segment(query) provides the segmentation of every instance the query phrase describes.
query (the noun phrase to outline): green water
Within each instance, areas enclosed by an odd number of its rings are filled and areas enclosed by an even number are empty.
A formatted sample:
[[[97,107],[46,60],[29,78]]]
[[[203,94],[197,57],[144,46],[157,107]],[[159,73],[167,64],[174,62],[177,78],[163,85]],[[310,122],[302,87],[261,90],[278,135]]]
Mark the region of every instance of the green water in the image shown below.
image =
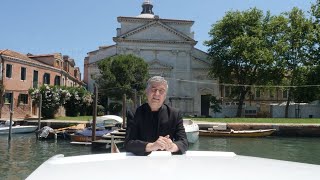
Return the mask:
[[[320,157],[318,154],[320,151],[320,138],[288,138],[278,137],[256,138],[222,138],[200,137],[198,142],[190,146],[189,150],[201,150],[205,151],[209,150],[218,151],[232,151],[239,155],[253,156],[284,160],[308,163],[316,164],[320,164]],[[0,180],[4,180],[8,179],[13,180],[17,180],[24,179],[43,162],[54,155],[59,154],[63,154],[66,156],[91,154],[94,153],[102,153],[101,151],[97,152],[92,152],[90,146],[83,146],[71,145],[69,141],[61,140],[56,141],[52,140],[48,141],[37,141],[33,133],[21,135],[14,134],[10,144],[7,140],[7,136],[0,135]]]

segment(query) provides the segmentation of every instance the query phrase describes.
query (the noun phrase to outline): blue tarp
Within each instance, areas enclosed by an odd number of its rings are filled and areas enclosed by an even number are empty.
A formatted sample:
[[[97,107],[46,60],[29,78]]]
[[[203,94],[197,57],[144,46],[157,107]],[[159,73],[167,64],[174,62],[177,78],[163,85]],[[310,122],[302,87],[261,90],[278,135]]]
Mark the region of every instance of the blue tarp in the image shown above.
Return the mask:
[[[75,132],[76,135],[91,136],[92,134],[92,129],[90,128],[85,128],[84,130],[78,131]],[[97,129],[96,132],[96,136],[101,136],[108,133],[112,132],[114,130],[110,130],[102,129],[104,130]]]

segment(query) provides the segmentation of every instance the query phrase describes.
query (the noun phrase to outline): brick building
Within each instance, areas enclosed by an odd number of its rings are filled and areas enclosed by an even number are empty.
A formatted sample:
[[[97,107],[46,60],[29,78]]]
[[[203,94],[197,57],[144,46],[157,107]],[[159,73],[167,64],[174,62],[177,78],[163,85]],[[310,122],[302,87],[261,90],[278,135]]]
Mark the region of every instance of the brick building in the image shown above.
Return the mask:
[[[41,55],[23,54],[10,50],[0,50],[0,80],[2,96],[1,95],[0,114],[0,118],[5,119],[10,117],[10,103],[13,102],[13,118],[24,118],[30,116],[38,116],[38,108],[36,104],[32,103],[31,98],[27,91],[31,88],[36,88],[44,84],[64,86],[80,86],[84,85],[81,79],[81,74],[79,68],[75,66],[75,61],[67,56],[63,56],[59,53]]]

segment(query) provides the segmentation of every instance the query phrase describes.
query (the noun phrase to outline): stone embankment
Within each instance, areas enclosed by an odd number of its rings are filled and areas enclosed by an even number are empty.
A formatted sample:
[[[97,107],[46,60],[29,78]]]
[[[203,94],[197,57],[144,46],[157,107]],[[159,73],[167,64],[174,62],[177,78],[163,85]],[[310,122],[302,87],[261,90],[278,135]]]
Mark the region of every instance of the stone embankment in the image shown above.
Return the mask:
[[[74,125],[81,124],[85,123],[88,127],[90,125],[88,121],[83,121],[67,120],[55,120],[51,119],[53,120],[42,120],[40,121],[41,125],[41,127],[46,126],[48,126],[54,129],[62,128],[65,127]],[[38,125],[38,120],[26,120],[26,123],[29,125]]]
[[[276,136],[289,136],[310,137],[320,137],[320,124],[282,124],[262,123],[225,123],[228,129],[239,130],[247,130],[268,129],[276,129],[276,131],[271,135]],[[203,122],[197,121],[196,123],[198,124],[200,129],[207,130],[208,128],[212,128],[213,124],[214,125],[219,123],[211,122]]]
[[[287,136],[310,137],[320,137],[320,124],[282,124],[262,123],[225,123],[228,129],[239,130],[246,130],[269,129],[276,129],[276,132],[271,135],[275,136]],[[86,121],[81,121],[61,120],[41,120],[41,127],[45,126],[49,126],[52,128],[60,128],[82,123],[86,123],[88,127],[89,125],[90,124]],[[207,130],[208,128],[212,128],[213,125],[218,124],[217,122],[209,122],[195,121],[197,122],[194,122],[198,124],[200,129]],[[28,119],[27,124],[32,125],[38,125],[38,121],[36,120],[29,120]]]

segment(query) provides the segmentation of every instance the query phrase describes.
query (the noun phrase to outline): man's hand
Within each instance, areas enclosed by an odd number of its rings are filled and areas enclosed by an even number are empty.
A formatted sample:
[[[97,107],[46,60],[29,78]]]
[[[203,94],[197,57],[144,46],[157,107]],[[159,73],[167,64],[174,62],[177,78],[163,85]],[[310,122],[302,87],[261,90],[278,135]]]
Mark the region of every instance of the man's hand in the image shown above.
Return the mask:
[[[163,136],[159,136],[159,138],[153,143],[148,143],[145,150],[148,152],[160,150],[164,150],[172,152],[177,152],[179,149],[176,144],[172,142],[169,135],[168,135],[164,137]]]
[[[171,152],[177,152],[179,149],[176,144],[171,141],[173,140],[171,140],[169,135],[167,135],[166,137],[165,135],[165,140],[167,145],[165,150]]]

